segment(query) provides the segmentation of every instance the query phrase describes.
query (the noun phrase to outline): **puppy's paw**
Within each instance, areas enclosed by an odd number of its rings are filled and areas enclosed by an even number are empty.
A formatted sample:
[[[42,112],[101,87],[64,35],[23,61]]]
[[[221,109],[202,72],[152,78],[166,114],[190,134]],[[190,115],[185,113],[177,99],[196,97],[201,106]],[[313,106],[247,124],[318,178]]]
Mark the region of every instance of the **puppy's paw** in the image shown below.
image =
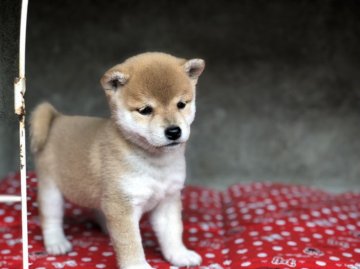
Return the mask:
[[[71,243],[64,237],[63,238],[59,238],[56,240],[52,240],[48,242],[45,243],[46,250],[48,254],[53,255],[61,255],[71,251],[72,247]]]
[[[127,269],[155,269],[153,268],[146,262],[145,262],[141,264],[132,265],[123,267],[120,266],[120,268]]]
[[[183,248],[179,250],[175,249],[170,253],[164,257],[169,261],[169,262],[176,266],[182,267],[183,266],[193,266],[200,265],[202,261],[202,259],[200,255],[193,251],[185,248]]]

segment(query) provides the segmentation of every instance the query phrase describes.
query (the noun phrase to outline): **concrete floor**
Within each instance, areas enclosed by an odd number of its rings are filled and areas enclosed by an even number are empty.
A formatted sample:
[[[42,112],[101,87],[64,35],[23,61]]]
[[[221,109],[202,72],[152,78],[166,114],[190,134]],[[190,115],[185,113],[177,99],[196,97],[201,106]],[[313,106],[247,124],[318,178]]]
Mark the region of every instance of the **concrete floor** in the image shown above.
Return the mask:
[[[237,182],[262,181],[278,181],[320,186],[334,191],[360,190],[360,7],[359,1],[279,1],[213,1],[145,1],[49,1],[30,1],[27,52],[28,112],[40,101],[48,100],[64,113],[103,116],[108,115],[105,99],[99,85],[99,79],[107,68],[136,53],[147,51],[162,51],[185,57],[203,57],[207,63],[206,71],[200,79],[198,93],[198,111],[187,153],[188,161],[188,177],[190,183],[223,188]],[[9,112],[12,108],[11,90],[2,93],[0,133],[0,175],[16,169],[17,144],[16,131],[16,118]],[[8,16],[1,22],[7,26],[0,31],[10,42],[0,41],[2,48],[1,85],[3,89],[10,89],[16,62],[12,57],[3,58],[16,52],[16,37],[3,29],[16,29],[16,16],[18,8],[16,1],[4,0],[1,17]],[[29,168],[33,167],[29,158]]]

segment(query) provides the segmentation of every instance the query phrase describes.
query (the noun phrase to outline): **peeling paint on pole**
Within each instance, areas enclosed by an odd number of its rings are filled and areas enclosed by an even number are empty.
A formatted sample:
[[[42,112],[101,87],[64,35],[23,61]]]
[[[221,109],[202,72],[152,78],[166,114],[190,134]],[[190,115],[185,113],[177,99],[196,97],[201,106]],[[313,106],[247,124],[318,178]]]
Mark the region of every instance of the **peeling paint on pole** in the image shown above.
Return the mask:
[[[21,186],[21,195],[22,217],[22,232],[23,254],[23,269],[28,269],[28,248],[27,225],[27,195],[26,190],[27,186],[26,179],[26,145],[25,122],[25,116],[26,112],[25,107],[25,100],[26,82],[25,77],[15,78],[14,87],[14,95],[15,93],[14,104],[15,114],[18,115],[19,123],[19,150],[20,164]]]
[[[25,67],[25,56],[26,34],[27,17],[28,5],[28,0],[22,0],[21,15],[20,29],[19,48],[19,77],[15,79],[14,86],[14,92],[15,96],[14,101],[14,106],[15,112],[18,116],[19,120],[19,145],[20,151],[19,153],[20,161],[21,189],[22,235],[23,266],[23,269],[28,269],[29,265],[28,253],[28,249],[27,206],[27,186],[26,177],[27,179],[26,170],[26,146],[25,123],[25,116],[26,112],[25,107],[25,94],[26,90]]]

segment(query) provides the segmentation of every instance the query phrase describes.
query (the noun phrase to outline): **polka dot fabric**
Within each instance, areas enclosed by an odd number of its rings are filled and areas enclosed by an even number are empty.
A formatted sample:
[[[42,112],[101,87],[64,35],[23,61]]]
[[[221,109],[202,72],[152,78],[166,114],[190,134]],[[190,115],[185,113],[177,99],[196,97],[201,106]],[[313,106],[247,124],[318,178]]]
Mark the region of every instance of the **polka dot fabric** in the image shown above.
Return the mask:
[[[183,193],[184,207],[183,215],[184,223],[184,240],[186,245],[200,253],[203,258],[203,263],[199,268],[205,269],[238,268],[266,269],[289,268],[311,269],[316,268],[329,268],[360,269],[360,193],[349,193],[334,195],[310,187],[267,183],[255,183],[246,185],[234,185],[224,192],[196,187],[186,187]],[[73,244],[73,251],[64,256],[49,256],[44,249],[39,222],[36,198],[36,175],[30,172],[28,176],[29,240],[30,269],[75,268],[116,268],[115,255],[108,236],[102,233],[93,219],[93,212],[68,203],[66,205],[65,233]],[[0,204],[0,269],[20,269],[22,262],[21,249],[21,204]],[[160,252],[156,239],[146,216],[141,223],[142,237],[147,259],[154,268],[176,268],[164,260]],[[18,175],[11,175],[0,183],[0,193],[17,194],[20,190]]]

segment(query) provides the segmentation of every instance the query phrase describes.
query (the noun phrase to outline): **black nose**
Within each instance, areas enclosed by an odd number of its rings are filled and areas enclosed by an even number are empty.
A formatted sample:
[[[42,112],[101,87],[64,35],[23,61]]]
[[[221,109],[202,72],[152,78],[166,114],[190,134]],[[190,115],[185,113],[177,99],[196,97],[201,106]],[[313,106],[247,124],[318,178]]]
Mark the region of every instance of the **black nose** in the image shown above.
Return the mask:
[[[178,140],[176,139],[180,138],[181,134],[181,129],[177,126],[171,126],[165,129],[165,136],[170,140]]]

